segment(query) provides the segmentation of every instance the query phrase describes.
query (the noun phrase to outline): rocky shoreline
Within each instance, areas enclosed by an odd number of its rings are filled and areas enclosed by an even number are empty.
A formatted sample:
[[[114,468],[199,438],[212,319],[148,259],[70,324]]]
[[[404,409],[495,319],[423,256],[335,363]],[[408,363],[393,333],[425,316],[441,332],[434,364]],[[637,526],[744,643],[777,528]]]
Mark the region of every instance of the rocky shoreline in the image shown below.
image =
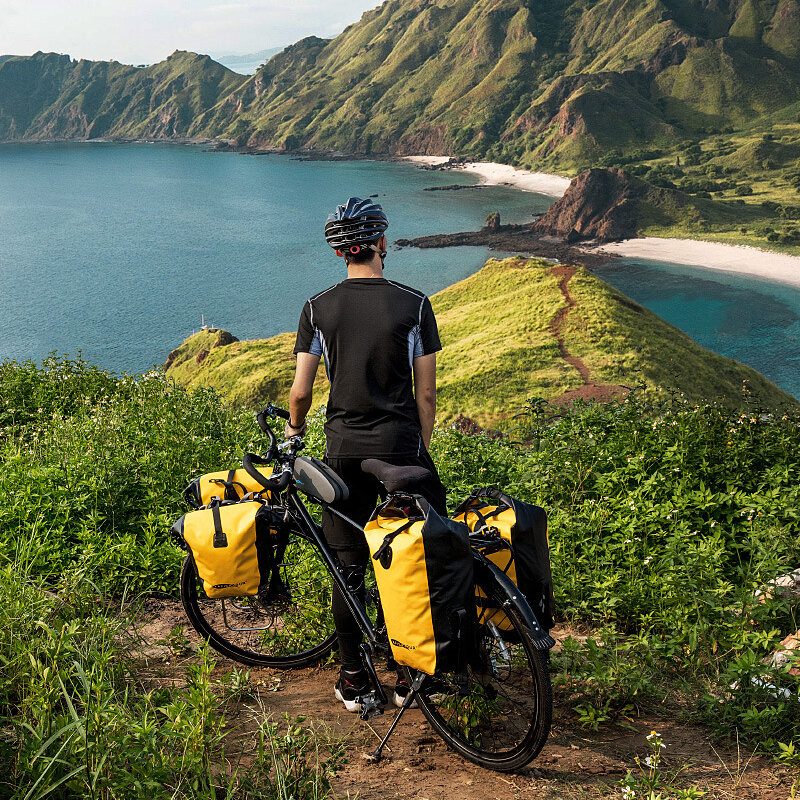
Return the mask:
[[[560,238],[541,234],[534,229],[534,225],[503,225],[493,228],[484,227],[480,231],[433,235],[409,239],[399,239],[394,243],[398,248],[413,247],[424,249],[465,246],[482,246],[498,252],[531,255],[563,263],[578,264],[590,268],[616,261],[618,255],[590,250],[570,244]]]

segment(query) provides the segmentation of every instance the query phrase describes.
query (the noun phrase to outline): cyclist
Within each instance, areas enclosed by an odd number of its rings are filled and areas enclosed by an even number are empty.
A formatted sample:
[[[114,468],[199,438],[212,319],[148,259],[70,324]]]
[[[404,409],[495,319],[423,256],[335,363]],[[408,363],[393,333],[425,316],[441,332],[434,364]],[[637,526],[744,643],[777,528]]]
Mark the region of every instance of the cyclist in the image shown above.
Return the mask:
[[[377,458],[396,465],[426,467],[431,477],[417,489],[439,513],[446,514],[446,493],[427,450],[434,425],[436,405],[436,354],[441,348],[436,321],[429,299],[421,292],[383,277],[388,220],[381,206],[370,200],[351,197],[326,219],[325,240],[345,262],[348,278],[310,298],[302,309],[294,351],[297,358],[295,378],[290,393],[290,419],[285,428],[286,438],[303,434],[312,399],[312,389],[319,362],[322,357],[330,384],[326,426],[326,463],[339,474],[349,488],[349,499],[337,505],[338,510],[363,526],[376,506],[380,487],[376,478],[361,471],[362,460]],[[360,658],[361,632],[338,589],[334,588],[332,604],[342,668],[333,691],[348,711],[360,711],[359,698],[371,689]],[[369,554],[364,534],[331,513],[324,514],[322,531],[346,571],[348,584],[363,597],[365,572]],[[392,700],[399,707],[410,689],[400,674]]]

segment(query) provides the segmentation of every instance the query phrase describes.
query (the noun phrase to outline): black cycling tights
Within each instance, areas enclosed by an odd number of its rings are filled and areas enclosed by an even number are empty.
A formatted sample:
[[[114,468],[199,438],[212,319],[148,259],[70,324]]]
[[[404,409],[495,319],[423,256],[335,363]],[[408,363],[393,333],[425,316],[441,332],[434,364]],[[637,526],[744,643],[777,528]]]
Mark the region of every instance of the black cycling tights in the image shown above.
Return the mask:
[[[369,557],[369,553],[363,533],[329,512],[323,514],[323,528],[326,540],[344,568],[348,584],[363,603],[365,599],[364,577]],[[349,498],[335,507],[363,527],[367,522],[375,508],[379,495],[380,484],[377,479],[361,470],[361,458],[329,458],[325,460],[346,483],[349,489]],[[360,670],[362,666],[359,649],[362,638],[361,631],[352,615],[340,590],[334,585],[332,600],[332,611],[338,638],[342,668],[351,671]],[[446,514],[446,494],[428,452],[423,449],[419,456],[402,458],[384,458],[387,462],[398,465],[424,467],[433,473],[431,480],[418,488],[416,492],[424,497],[439,514]]]

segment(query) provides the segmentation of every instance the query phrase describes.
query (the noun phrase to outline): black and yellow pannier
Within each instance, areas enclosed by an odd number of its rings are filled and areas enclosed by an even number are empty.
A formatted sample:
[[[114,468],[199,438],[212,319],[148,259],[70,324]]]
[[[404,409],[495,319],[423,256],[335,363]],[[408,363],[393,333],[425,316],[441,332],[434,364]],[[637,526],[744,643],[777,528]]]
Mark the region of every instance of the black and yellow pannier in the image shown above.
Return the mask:
[[[184,497],[189,505],[196,509],[210,505],[214,500],[236,502],[241,501],[247,494],[264,492],[267,486],[267,480],[272,474],[273,470],[270,462],[252,454],[246,454],[241,468],[205,474],[193,480],[184,491]],[[269,499],[268,492],[264,498]]]
[[[206,595],[211,598],[254,596],[264,592],[272,594],[280,591],[280,578],[277,567],[282,558],[285,542],[281,527],[275,524],[274,512],[259,501],[253,500],[235,503],[214,503],[208,508],[188,512],[172,526],[173,535],[183,540],[191,551],[198,574],[202,581]]]
[[[487,558],[497,565],[518,587],[525,596],[542,628],[549,631],[553,626],[554,603],[547,528],[547,516],[544,509],[512,498],[496,489],[481,488],[473,491],[467,499],[459,505],[453,517],[458,522],[466,524],[470,531],[495,530],[508,546],[487,554]],[[476,599],[480,623],[489,619],[501,630],[508,631],[513,627],[503,612],[491,606],[484,593],[478,589]]]
[[[461,670],[470,654],[471,633],[474,627],[475,612],[472,556],[468,540],[468,531],[464,525],[442,517],[423,502],[418,515],[408,516],[404,510],[386,503],[378,509],[364,529],[371,554],[388,636],[394,660],[398,663],[429,674]]]

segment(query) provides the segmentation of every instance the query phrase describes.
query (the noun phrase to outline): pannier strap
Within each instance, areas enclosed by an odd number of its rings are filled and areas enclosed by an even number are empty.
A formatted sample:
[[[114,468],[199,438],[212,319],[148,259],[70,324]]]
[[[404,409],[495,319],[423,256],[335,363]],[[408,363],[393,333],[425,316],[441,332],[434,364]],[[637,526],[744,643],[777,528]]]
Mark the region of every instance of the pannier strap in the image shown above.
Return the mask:
[[[247,494],[247,488],[240,482],[232,480],[235,470],[230,470],[228,480],[213,478],[208,482],[212,483],[219,484],[225,487],[226,491],[226,495],[225,499],[235,502],[239,501],[240,497],[236,491],[235,487],[240,487],[242,491],[242,497]]]
[[[244,469],[248,474],[254,480],[265,489],[270,489],[270,484],[267,478],[259,472],[255,465],[268,465],[272,462],[270,460],[251,453],[245,453],[243,456],[242,465]]]
[[[513,508],[513,499],[496,487],[480,487],[472,490],[468,497],[458,505],[454,512],[455,514],[463,512],[469,509],[472,503],[479,498],[489,498],[502,503],[509,507]]]
[[[228,546],[228,542],[227,537],[222,528],[219,506],[216,504],[212,506],[212,512],[214,528],[213,548],[223,548]]]
[[[379,561],[396,536],[402,533],[408,529],[415,523],[422,520],[420,518],[410,518],[399,528],[386,535],[381,545],[373,556],[373,560]]]

